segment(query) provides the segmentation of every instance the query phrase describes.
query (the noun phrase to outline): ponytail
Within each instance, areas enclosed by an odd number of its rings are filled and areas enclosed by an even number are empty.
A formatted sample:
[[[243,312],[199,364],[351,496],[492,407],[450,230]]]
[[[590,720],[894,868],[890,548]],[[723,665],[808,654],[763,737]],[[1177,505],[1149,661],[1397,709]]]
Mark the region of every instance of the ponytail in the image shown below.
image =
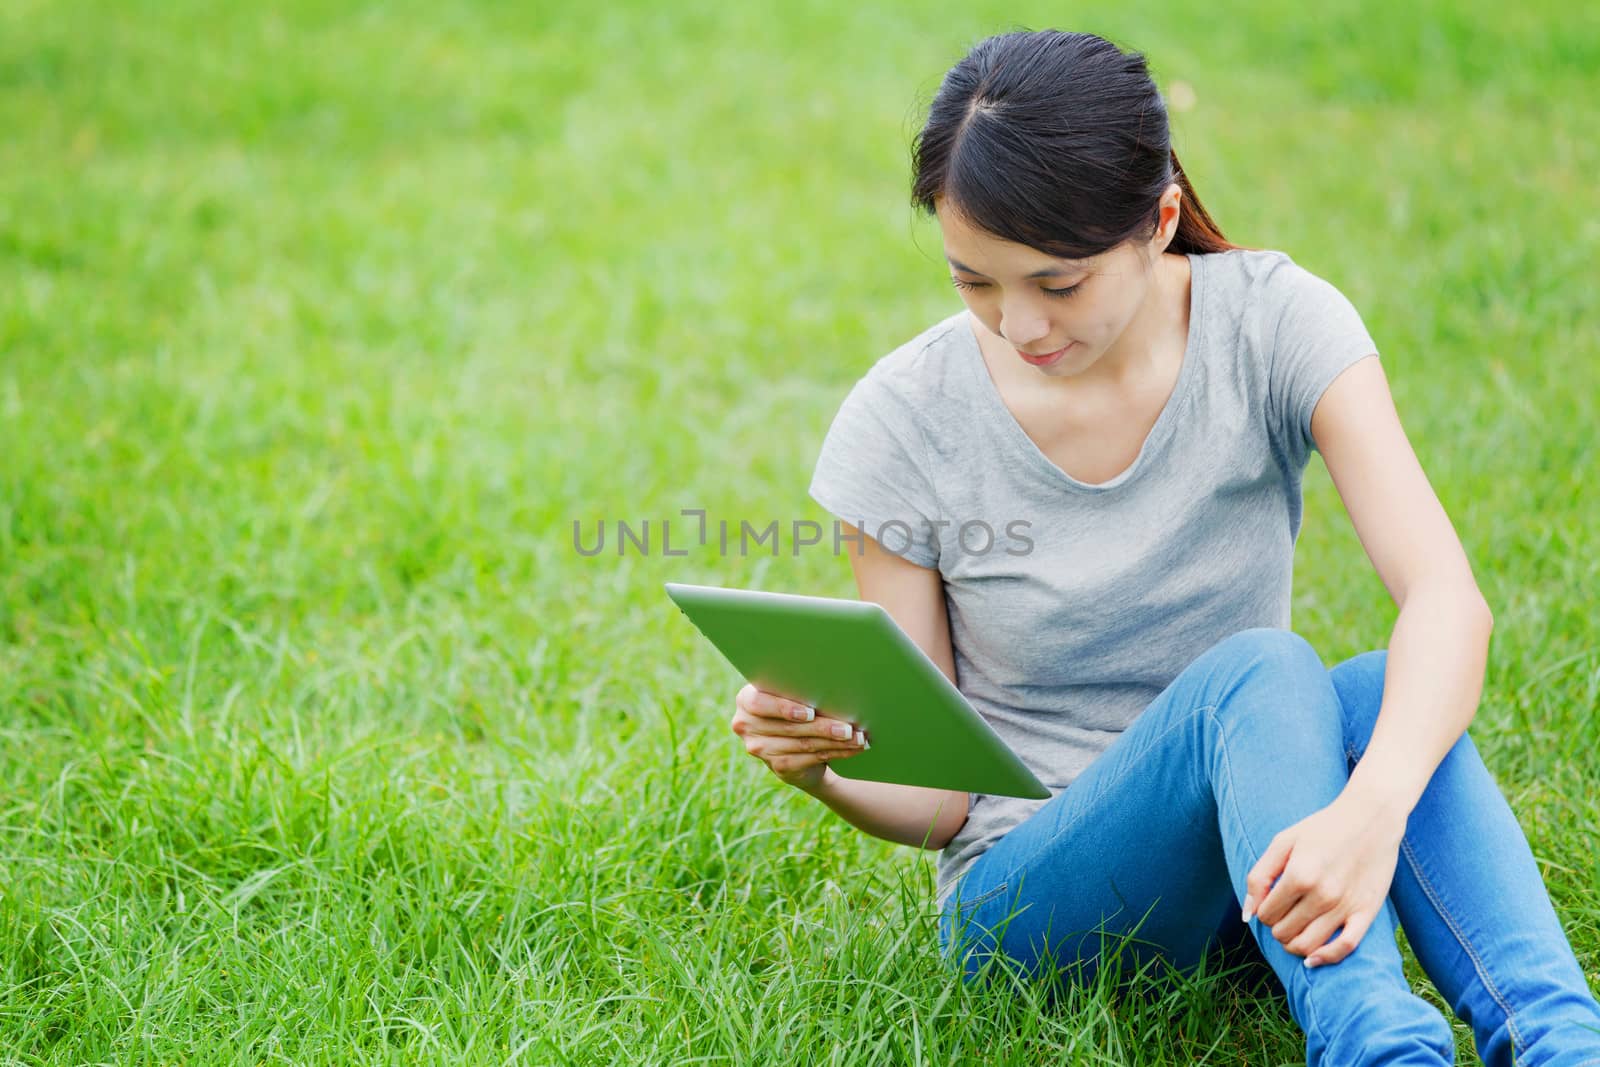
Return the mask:
[[[1169,252],[1205,254],[1238,249],[1244,247],[1228,242],[1197,196],[1177,157],[1175,150],[1169,149],[1170,162],[1173,178],[1180,186],[1182,193],[1177,231],[1167,248]]]

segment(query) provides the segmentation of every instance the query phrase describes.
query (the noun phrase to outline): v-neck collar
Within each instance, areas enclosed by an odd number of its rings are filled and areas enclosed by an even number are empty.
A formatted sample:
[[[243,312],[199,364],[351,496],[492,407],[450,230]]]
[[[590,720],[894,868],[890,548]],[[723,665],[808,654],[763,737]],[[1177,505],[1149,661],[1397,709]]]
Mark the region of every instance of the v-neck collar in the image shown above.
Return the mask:
[[[1002,398],[985,362],[969,312],[960,314],[963,355],[972,375],[974,388],[1002,425],[1024,459],[1046,476],[1075,491],[1093,493],[1115,490],[1133,480],[1151,462],[1151,458],[1170,436],[1195,375],[1203,328],[1204,255],[1186,253],[1190,269],[1189,318],[1184,355],[1177,378],[1165,404],[1131,464],[1110,480],[1099,483],[1084,482],[1068,474],[1046,455],[1024,430]]]

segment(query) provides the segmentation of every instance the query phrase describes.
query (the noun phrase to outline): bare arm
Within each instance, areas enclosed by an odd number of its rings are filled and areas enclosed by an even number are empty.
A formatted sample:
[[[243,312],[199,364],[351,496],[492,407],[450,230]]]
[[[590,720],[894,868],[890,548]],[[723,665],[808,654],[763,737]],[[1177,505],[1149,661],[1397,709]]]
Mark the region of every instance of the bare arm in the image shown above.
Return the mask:
[[[873,836],[910,846],[943,849],[966,822],[969,803],[968,792],[844,778],[828,768],[817,788],[807,790],[852,825]],[[845,523],[847,533],[861,537],[865,550],[849,554],[861,600],[878,603],[954,684],[955,669],[941,575],[882,548],[876,541]]]
[[[822,801],[848,822],[867,833],[896,843],[941,850],[967,821],[969,798],[968,793],[927,787],[849,779],[836,774],[829,768],[819,787],[808,792]]]

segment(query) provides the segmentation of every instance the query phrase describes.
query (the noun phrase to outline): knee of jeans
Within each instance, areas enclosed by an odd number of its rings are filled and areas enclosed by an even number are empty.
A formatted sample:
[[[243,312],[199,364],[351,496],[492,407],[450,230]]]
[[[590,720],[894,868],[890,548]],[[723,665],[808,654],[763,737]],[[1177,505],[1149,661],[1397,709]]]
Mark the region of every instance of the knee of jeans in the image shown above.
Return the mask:
[[[1376,649],[1358,655],[1335,666],[1329,674],[1340,700],[1344,719],[1347,744],[1357,754],[1364,752],[1376,722],[1383,691],[1387,654],[1387,649]]]
[[[1236,632],[1217,644],[1215,652],[1226,660],[1228,674],[1233,677],[1228,689],[1243,685],[1262,685],[1271,687],[1275,693],[1286,688],[1327,686],[1327,669],[1313,646],[1302,636],[1290,630],[1271,628],[1251,628]],[[1300,711],[1318,715],[1326,714],[1320,702],[1288,700],[1274,706],[1278,724],[1283,725],[1284,717]],[[1218,713],[1235,714],[1251,706],[1256,702],[1230,700],[1221,705]]]
[[[1230,657],[1248,663],[1258,663],[1279,669],[1314,669],[1320,672],[1326,671],[1317,652],[1307,639],[1292,630],[1259,627],[1239,631],[1224,639],[1219,646],[1219,650],[1225,650]]]

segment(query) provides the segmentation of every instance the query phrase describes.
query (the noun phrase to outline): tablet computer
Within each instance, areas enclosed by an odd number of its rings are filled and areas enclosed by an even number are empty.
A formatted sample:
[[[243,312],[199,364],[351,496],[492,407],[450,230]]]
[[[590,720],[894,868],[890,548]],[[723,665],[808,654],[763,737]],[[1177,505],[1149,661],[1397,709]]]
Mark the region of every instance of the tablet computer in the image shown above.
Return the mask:
[[[743,677],[758,688],[815,707],[819,713],[850,722],[868,731],[873,747],[829,764],[840,777],[1039,799],[1051,797],[1050,792],[883,607],[873,602],[668,582],[664,588],[677,606]]]

